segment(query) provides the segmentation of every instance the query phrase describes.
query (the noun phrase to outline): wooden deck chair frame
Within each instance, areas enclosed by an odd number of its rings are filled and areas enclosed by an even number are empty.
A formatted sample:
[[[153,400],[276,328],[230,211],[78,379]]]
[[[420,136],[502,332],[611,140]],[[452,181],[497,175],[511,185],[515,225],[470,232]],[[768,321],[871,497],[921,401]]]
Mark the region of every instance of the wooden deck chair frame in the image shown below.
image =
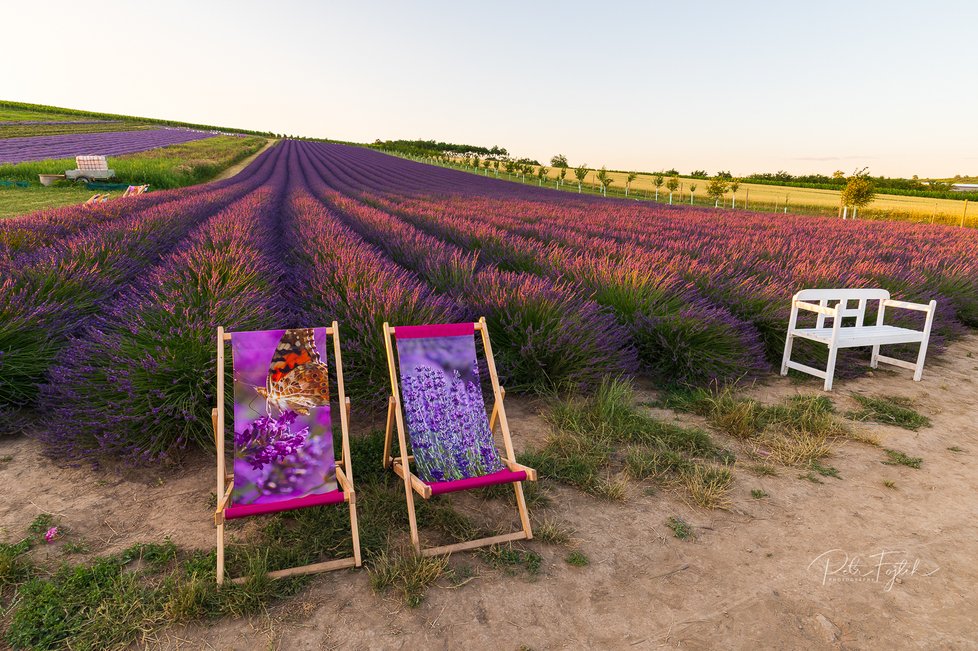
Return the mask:
[[[350,399],[345,396],[341,349],[337,321],[325,330],[327,335],[332,337],[337,389],[340,403],[341,445],[341,457],[334,462],[337,482],[343,493],[343,497],[349,508],[353,548],[353,557],[333,560],[268,572],[269,578],[279,578],[356,567],[360,567],[362,562],[360,548],[353,474],[349,437]],[[225,344],[231,340],[231,333],[225,332],[223,327],[217,327],[217,407],[211,411],[217,452],[217,494],[220,498],[214,514],[214,520],[217,531],[217,585],[223,584],[225,578],[224,555],[224,541],[225,511],[229,505],[233,484],[233,473],[227,473],[225,457],[225,439],[223,434],[225,426],[224,399]],[[232,583],[243,583],[247,577],[231,579]]]
[[[522,527],[521,531],[435,547],[422,548],[416,518],[413,496],[415,492],[424,499],[429,499],[433,496],[432,488],[411,471],[410,463],[415,459],[407,454],[407,439],[400,397],[398,375],[391,338],[396,335],[396,329],[385,322],[383,328],[391,382],[392,394],[389,399],[385,438],[383,463],[385,468],[391,468],[404,482],[412,546],[423,556],[438,555],[520,540],[532,540],[532,530],[521,481],[513,482],[518,512]],[[490,431],[494,432],[498,421],[506,455],[501,459],[506,468],[514,472],[526,472],[526,481],[537,481],[536,470],[520,464],[516,460],[510,429],[504,406],[505,389],[499,383],[486,322],[484,317],[473,324],[475,331],[480,332],[494,396],[494,403],[490,419]],[[395,428],[397,432],[399,456],[392,456],[393,434]]]

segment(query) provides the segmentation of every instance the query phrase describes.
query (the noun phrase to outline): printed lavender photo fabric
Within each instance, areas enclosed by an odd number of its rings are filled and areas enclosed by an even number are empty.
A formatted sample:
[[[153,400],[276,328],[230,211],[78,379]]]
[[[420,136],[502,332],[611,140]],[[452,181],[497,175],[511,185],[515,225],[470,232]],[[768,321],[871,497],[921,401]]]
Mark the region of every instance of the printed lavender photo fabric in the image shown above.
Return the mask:
[[[232,333],[234,385],[234,485],[231,502],[236,505],[270,503],[337,490],[326,359],[327,334],[324,328]]]
[[[502,470],[502,465],[493,441],[481,388],[473,335],[407,338],[397,340],[403,403],[407,427],[419,477],[428,482],[455,480],[481,476]]]

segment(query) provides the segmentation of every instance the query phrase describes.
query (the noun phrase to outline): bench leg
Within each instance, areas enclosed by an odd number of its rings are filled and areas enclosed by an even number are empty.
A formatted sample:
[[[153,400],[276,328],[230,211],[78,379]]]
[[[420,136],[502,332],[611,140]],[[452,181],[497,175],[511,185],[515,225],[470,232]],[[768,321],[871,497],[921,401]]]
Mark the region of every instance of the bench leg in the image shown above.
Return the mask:
[[[789,333],[786,338],[782,364],[780,374],[782,376],[786,376],[788,372],[788,364],[791,355],[793,343],[793,335]]]
[[[832,387],[838,349],[835,347],[830,347],[826,371],[826,375],[824,383],[824,391],[831,391]]]
[[[925,339],[921,342],[915,366],[913,379],[918,382],[921,380],[924,363],[929,340]]]
[[[875,369],[878,368],[880,348],[879,344],[872,346],[871,364],[870,362],[871,369]]]

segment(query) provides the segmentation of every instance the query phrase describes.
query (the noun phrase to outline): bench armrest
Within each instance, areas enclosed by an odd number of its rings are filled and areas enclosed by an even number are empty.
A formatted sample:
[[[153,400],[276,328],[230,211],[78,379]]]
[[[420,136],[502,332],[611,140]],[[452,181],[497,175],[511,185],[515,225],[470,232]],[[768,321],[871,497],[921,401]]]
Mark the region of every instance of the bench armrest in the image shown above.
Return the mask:
[[[799,300],[793,301],[793,307],[833,317],[837,317],[838,313],[836,308],[823,307],[823,306]]]
[[[891,307],[926,312],[930,312],[935,307],[936,302],[932,301],[928,304],[922,304],[886,299],[883,303],[884,307]]]

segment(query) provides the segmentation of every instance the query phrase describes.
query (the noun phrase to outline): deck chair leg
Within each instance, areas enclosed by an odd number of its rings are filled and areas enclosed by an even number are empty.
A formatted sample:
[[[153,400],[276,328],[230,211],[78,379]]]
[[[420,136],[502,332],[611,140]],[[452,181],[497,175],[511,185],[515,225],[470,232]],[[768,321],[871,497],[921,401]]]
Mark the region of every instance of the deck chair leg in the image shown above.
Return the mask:
[[[217,545],[216,580],[218,586],[223,585],[224,581],[224,523],[223,518],[217,526]]]
[[[352,500],[349,504],[350,510],[350,516],[353,547],[353,552],[355,567],[361,567],[362,563],[358,527],[356,504]]]
[[[410,473],[408,469],[405,469],[405,481],[406,501],[408,513],[411,541],[413,546],[419,554],[421,551],[420,539],[418,529],[412,488],[410,482]]]
[[[790,360],[793,344],[793,335],[787,334],[780,374],[782,376],[786,376],[788,373],[788,363]]]
[[[383,467],[389,468],[391,463],[391,453],[395,414],[394,410],[395,406],[393,397],[389,398],[385,436],[383,459]]]
[[[838,348],[834,347],[830,347],[828,360],[826,370],[826,375],[824,383],[824,391],[831,391],[832,387],[837,356]]]
[[[532,539],[532,529],[524,494],[523,489],[523,482],[514,482],[514,488],[518,509],[522,526],[526,534],[526,539]]]

